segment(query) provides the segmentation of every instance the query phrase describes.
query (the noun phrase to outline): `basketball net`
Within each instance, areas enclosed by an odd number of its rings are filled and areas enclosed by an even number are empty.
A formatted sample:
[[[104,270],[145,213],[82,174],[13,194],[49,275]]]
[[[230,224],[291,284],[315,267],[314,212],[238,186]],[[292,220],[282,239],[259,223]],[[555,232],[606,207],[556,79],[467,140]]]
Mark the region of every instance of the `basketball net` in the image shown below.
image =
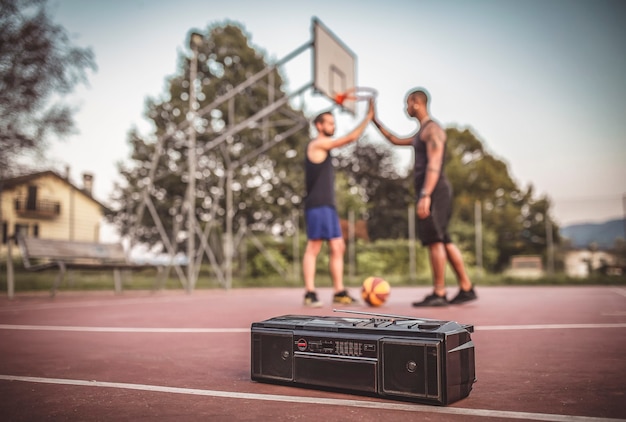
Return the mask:
[[[357,87],[335,94],[334,100],[338,105],[342,106],[345,101],[364,101],[369,100],[377,96],[377,92],[375,89],[366,87]]]

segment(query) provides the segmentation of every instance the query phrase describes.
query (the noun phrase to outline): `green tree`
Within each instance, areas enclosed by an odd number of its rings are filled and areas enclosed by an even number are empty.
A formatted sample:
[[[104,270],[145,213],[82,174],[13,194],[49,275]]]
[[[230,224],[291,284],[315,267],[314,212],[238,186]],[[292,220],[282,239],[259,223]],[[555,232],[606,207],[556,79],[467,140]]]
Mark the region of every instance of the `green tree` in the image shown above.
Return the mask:
[[[446,131],[448,136],[446,172],[454,191],[454,211],[453,218],[470,224],[474,224],[474,208],[477,200],[482,204],[482,218],[484,246],[484,265],[489,270],[502,270],[508,265],[511,256],[518,254],[537,254],[546,250],[546,218],[549,218],[550,202],[548,198],[535,198],[532,186],[524,190],[518,187],[510,175],[506,164],[486,151],[480,141],[468,130],[461,131],[450,127]],[[552,221],[553,240],[558,243],[558,226]],[[462,238],[461,241],[471,245],[474,239]],[[495,242],[486,242],[495,237]]]
[[[395,157],[393,150],[387,145],[363,139],[356,144],[342,150],[337,159],[338,172],[346,177],[349,182],[350,191],[357,193],[363,202],[360,208],[365,208],[368,225],[368,231],[370,240],[404,238],[408,237],[407,205],[412,202],[412,191],[411,180],[409,176],[401,176],[394,165]],[[338,203],[340,210],[344,189],[338,189]]]
[[[301,204],[304,181],[302,176],[304,146],[308,140],[308,124],[301,112],[292,109],[288,102],[262,120],[252,121],[241,130],[227,137],[220,143],[213,142],[231,128],[245,121],[275,101],[285,99],[282,78],[276,69],[257,82],[247,87],[230,100],[208,110],[204,108],[269,66],[262,55],[251,46],[241,26],[233,23],[208,27],[198,48],[197,77],[193,83],[198,101],[194,105],[197,116],[193,122],[197,135],[196,201],[194,205],[196,217],[203,227],[209,224],[217,237],[224,230],[226,207],[226,177],[229,168],[234,168],[233,192],[235,232],[239,221],[254,230],[281,233],[288,227],[293,208]],[[167,93],[163,99],[148,99],[146,114],[156,128],[154,136],[144,138],[134,130],[129,137],[132,153],[130,163],[120,164],[120,173],[127,182],[114,190],[118,208],[110,217],[126,235],[130,233],[143,190],[149,180],[151,161],[159,156],[150,195],[170,240],[184,250],[184,212],[182,208],[188,184],[189,107],[191,52],[180,55],[180,72],[169,79]],[[161,241],[153,219],[145,212],[136,240],[154,245]],[[164,139],[160,154],[155,139]]]
[[[0,0],[0,179],[18,170],[15,158],[29,152],[40,152],[53,135],[62,136],[70,133],[74,130],[73,109],[59,101],[52,101],[71,92],[78,83],[87,81],[86,71],[96,67],[91,49],[72,46],[64,28],[53,23],[48,14],[45,0]]]

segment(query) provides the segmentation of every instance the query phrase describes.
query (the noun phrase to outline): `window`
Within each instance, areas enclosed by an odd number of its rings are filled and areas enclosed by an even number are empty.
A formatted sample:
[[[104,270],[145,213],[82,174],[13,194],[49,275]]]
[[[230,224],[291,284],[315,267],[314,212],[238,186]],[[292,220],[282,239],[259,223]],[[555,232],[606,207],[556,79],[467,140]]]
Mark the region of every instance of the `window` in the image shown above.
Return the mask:
[[[24,237],[28,236],[29,229],[28,231],[29,226],[28,225],[20,224],[15,224],[14,235],[15,233],[15,244],[17,244],[17,236],[20,235]]]
[[[37,186],[36,186],[30,185],[32,186],[28,186],[28,193],[27,200],[26,209],[30,211],[34,211],[37,210]]]

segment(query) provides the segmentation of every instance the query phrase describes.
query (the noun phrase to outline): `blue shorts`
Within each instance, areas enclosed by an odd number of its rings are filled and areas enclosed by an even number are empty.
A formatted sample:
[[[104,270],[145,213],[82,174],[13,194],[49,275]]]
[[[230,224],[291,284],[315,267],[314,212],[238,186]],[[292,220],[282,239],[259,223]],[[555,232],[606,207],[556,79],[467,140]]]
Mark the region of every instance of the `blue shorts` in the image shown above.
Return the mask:
[[[315,240],[326,240],[343,237],[339,223],[339,219],[336,211],[333,207],[327,206],[322,206],[305,210],[305,216],[308,239]]]

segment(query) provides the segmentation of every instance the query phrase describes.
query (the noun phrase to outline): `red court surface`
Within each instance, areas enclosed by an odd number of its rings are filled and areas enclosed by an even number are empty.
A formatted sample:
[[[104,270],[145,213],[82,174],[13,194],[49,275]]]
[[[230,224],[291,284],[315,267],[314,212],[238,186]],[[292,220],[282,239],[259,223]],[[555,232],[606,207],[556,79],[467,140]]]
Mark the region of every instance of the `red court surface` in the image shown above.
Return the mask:
[[[181,291],[153,292],[59,292],[54,299],[43,293],[17,293],[15,299],[0,298],[0,416],[7,421],[59,420],[88,421],[174,420],[179,421],[297,421],[342,420],[377,421],[419,420],[430,421],[509,421],[513,420],[578,421],[626,420],[626,287],[478,287],[479,301],[455,307],[416,309],[409,304],[429,292],[427,287],[393,288],[388,302],[376,311],[386,313],[454,321],[475,325],[476,382],[469,396],[448,406],[434,406],[344,393],[254,382],[250,377],[250,323],[286,314],[333,315],[331,303],[318,310],[301,306],[302,289],[265,289],[201,290],[190,295]],[[330,300],[331,290],[319,289],[320,298]],[[355,310],[374,310],[364,305],[349,307]]]

